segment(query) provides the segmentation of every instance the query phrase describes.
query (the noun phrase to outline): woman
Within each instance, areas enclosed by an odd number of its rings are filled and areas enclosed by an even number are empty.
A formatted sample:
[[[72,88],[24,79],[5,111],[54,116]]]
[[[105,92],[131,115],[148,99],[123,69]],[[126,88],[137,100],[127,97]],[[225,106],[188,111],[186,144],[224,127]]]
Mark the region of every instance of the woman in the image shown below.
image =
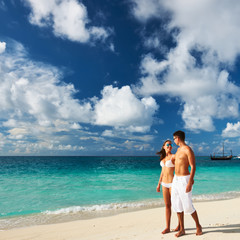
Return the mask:
[[[160,155],[160,164],[162,168],[161,174],[159,180],[157,187],[157,192],[160,192],[160,187],[162,184],[162,188],[163,196],[166,208],[166,229],[163,230],[162,234],[168,233],[170,232],[170,228],[171,208],[171,187],[174,175],[174,171],[175,167],[174,162],[175,164],[175,155],[171,153],[172,147],[172,143],[170,140],[166,140],[163,144],[162,148],[161,148],[160,152],[156,153]],[[178,232],[179,226],[174,230]]]

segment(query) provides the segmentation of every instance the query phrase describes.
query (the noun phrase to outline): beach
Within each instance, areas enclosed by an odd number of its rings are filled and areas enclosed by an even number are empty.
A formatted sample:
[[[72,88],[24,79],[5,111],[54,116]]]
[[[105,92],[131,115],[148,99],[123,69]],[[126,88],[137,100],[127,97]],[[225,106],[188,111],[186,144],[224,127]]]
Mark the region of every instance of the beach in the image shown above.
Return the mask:
[[[85,220],[81,220],[63,223],[35,226],[6,230],[0,232],[0,239],[3,240],[60,240],[76,240],[80,239],[87,240],[130,240],[135,239],[140,240],[151,239],[149,240],[170,239],[175,239],[174,231],[164,235],[160,233],[165,228],[165,211],[164,207],[150,209],[123,213],[116,215]],[[234,199],[204,202],[195,202],[194,205],[198,213],[201,224],[203,228],[203,236],[195,236],[195,225],[190,215],[185,215],[185,223],[186,235],[180,238],[185,239],[240,239],[240,206],[239,208],[240,198],[236,198]],[[172,215],[172,229],[177,225],[177,218],[175,212]]]
[[[161,234],[165,227],[165,211],[162,193],[156,193],[156,187],[161,169],[159,165],[159,159],[155,157],[0,157],[0,190],[1,194],[0,215],[0,240],[41,240],[81,240],[154,239],[175,239],[173,231],[165,236]],[[207,157],[196,157],[197,170],[194,178],[193,195],[194,206],[197,210],[204,234],[198,239],[240,239],[240,210],[239,206],[240,200],[240,162],[237,158],[230,161],[216,162],[212,161]],[[195,238],[195,228],[193,220],[187,214],[185,218],[186,238]],[[172,213],[172,229],[177,226],[177,215]]]

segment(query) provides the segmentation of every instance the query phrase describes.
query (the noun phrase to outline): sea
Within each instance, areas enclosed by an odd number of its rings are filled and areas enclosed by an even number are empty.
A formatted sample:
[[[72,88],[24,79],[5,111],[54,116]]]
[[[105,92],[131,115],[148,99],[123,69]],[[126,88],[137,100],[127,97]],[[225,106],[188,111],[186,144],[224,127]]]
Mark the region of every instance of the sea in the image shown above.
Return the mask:
[[[156,188],[161,171],[159,163],[159,158],[154,156],[145,157],[135,156],[116,156],[112,157],[90,156],[70,156],[32,157],[28,156],[20,157],[14,157],[0,157],[0,230],[43,224],[57,223],[92,218],[117,214],[124,212],[133,211],[164,206],[162,193],[157,193]],[[207,156],[198,156],[196,159],[196,166],[195,181],[193,189],[193,198],[194,202],[228,199],[240,197],[240,158],[234,158],[229,161],[213,161]]]

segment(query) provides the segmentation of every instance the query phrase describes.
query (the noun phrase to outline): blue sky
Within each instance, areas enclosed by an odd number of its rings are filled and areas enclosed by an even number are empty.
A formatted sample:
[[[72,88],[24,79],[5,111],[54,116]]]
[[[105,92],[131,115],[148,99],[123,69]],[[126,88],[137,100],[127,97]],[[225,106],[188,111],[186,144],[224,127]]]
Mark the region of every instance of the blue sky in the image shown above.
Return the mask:
[[[164,140],[168,138],[172,139],[172,133],[177,130],[185,130],[187,143],[192,147],[196,155],[208,155],[214,152],[220,152],[224,141],[226,154],[232,148],[234,156],[240,154],[240,121],[239,117],[240,89],[239,83],[240,63],[239,59],[240,47],[240,5],[239,1],[210,0],[206,1],[200,0],[126,0],[122,1],[112,0],[93,0],[89,1],[71,0],[0,0],[0,145],[1,155],[154,155],[160,148]]]

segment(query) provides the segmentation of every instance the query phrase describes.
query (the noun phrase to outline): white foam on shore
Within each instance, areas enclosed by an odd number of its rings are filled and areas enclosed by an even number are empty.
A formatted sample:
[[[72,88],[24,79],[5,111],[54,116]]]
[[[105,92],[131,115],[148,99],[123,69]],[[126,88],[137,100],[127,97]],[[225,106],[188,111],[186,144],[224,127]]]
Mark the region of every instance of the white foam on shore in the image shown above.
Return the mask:
[[[158,199],[154,200],[149,200],[138,202],[115,203],[98,205],[88,206],[74,206],[63,208],[53,211],[45,211],[41,213],[21,216],[16,217],[0,218],[0,230],[4,230],[9,229],[29,226],[38,225],[57,223],[78,220],[88,219],[118,214],[119,213],[139,210],[157,207],[164,206],[163,199]]]
[[[229,192],[218,193],[212,194],[207,194],[197,195],[193,195],[193,201],[207,201],[224,200],[231,199],[240,197],[240,192],[235,191],[231,191]]]
[[[151,199],[134,202],[112,203],[87,206],[73,206],[65,208],[61,208],[56,210],[50,211],[43,211],[42,213],[26,215],[14,217],[10,217],[0,218],[0,230],[30,226],[37,225],[65,222],[77,220],[94,218],[99,217],[113,215],[118,214],[124,212],[136,211],[146,209],[160,207],[164,207],[164,202],[162,198],[156,199]],[[214,194],[193,195],[193,202],[210,201],[215,201],[236,198],[240,198],[240,192],[234,191],[226,192]]]
[[[73,206],[52,211],[47,211],[43,212],[44,214],[51,215],[67,214],[86,213],[99,212],[106,211],[110,211],[114,210],[115,211],[123,209],[129,210],[129,211],[137,209],[147,208],[151,208],[164,206],[164,204],[163,199],[150,199],[152,200],[147,200],[136,202],[113,203],[107,204],[96,205],[86,206]],[[222,200],[236,198],[240,197],[240,192],[232,191],[230,192],[225,192],[221,193],[211,194],[193,195],[193,201],[207,201]]]
[[[84,212],[82,213],[90,212],[107,211],[125,209],[136,209],[143,208],[158,207],[163,206],[163,200],[161,199],[157,199],[155,200],[147,200],[139,202],[132,202],[116,203],[104,204],[100,205],[84,206],[74,206],[66,208],[59,209],[54,211],[46,211],[42,213],[50,215],[52,214],[55,215],[62,214],[77,213]]]

